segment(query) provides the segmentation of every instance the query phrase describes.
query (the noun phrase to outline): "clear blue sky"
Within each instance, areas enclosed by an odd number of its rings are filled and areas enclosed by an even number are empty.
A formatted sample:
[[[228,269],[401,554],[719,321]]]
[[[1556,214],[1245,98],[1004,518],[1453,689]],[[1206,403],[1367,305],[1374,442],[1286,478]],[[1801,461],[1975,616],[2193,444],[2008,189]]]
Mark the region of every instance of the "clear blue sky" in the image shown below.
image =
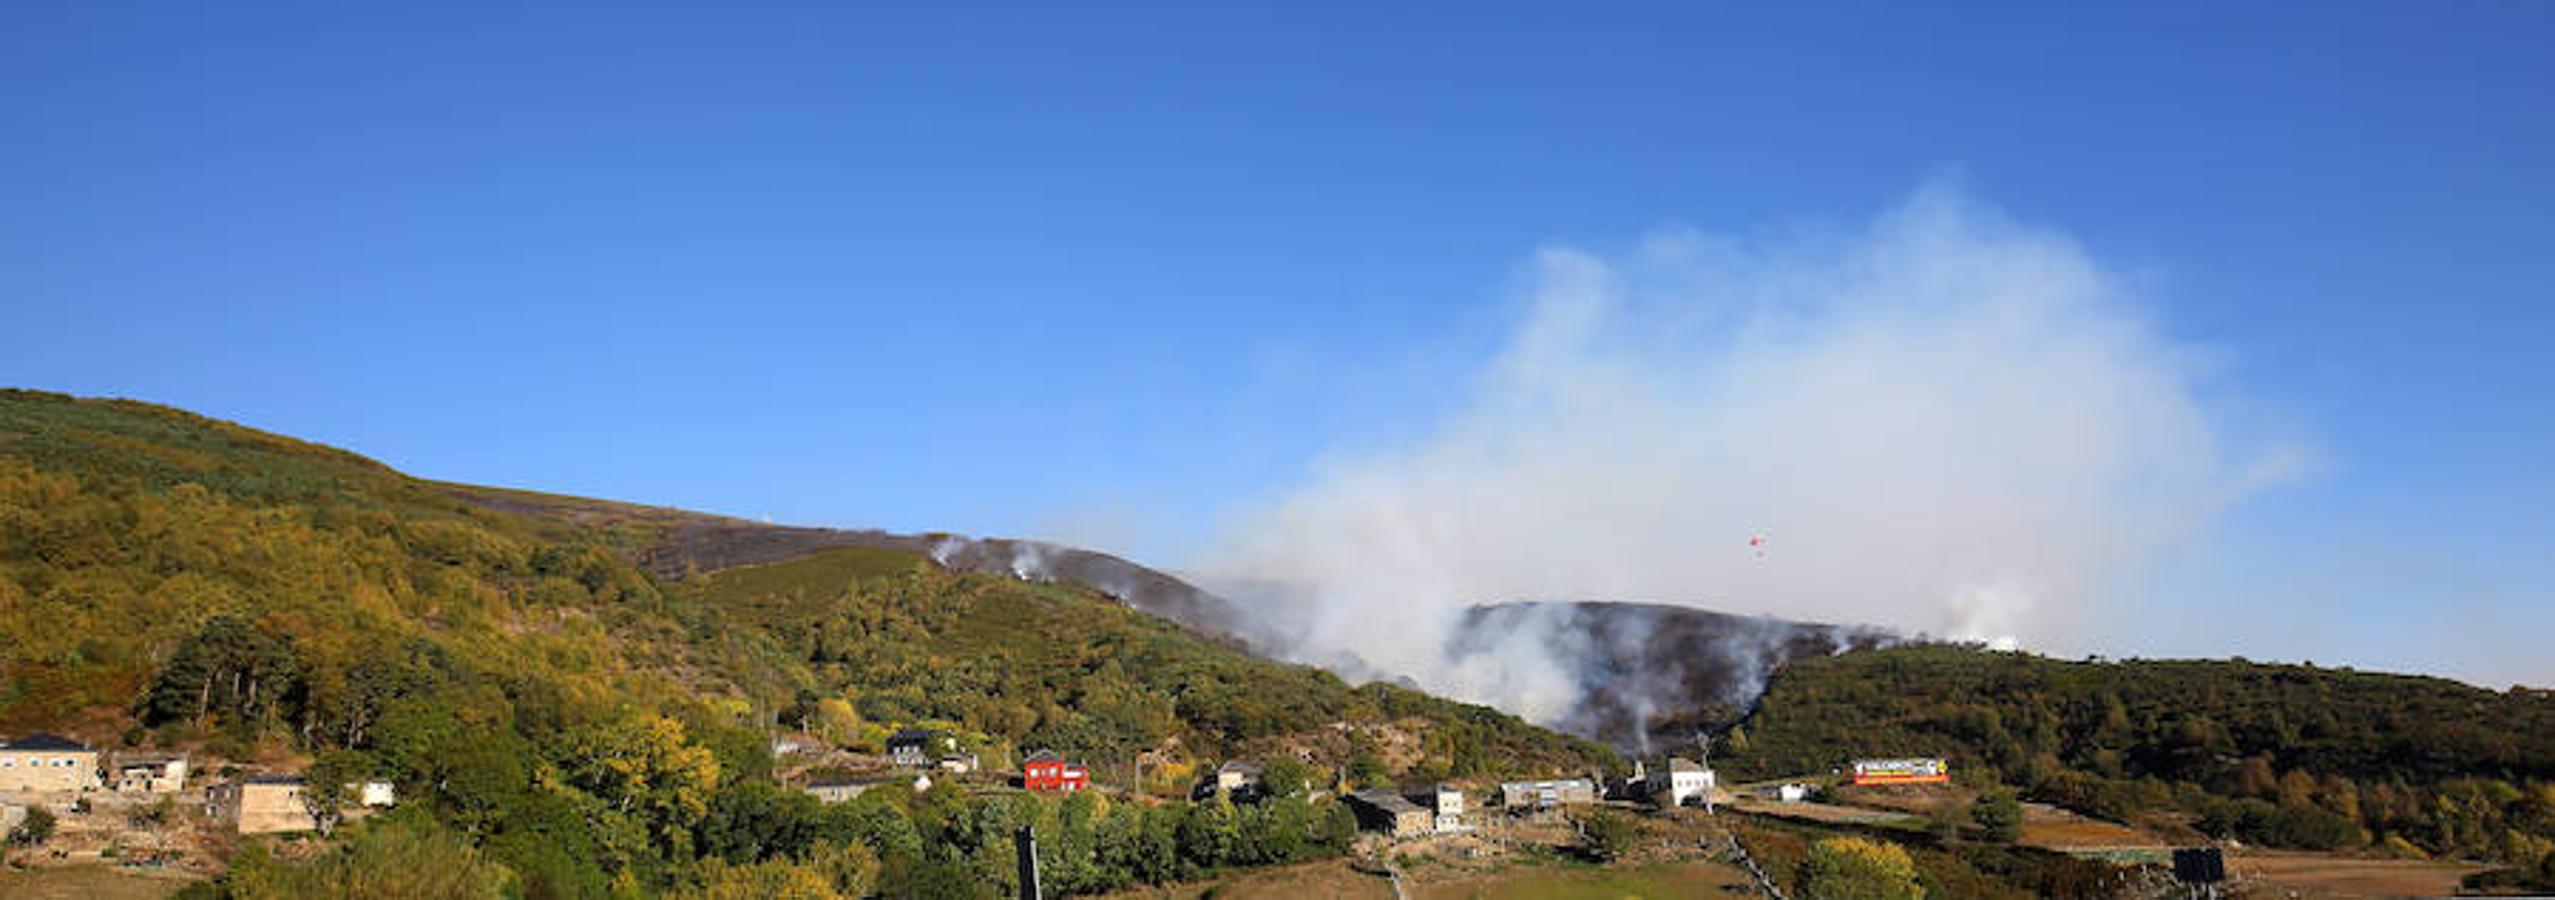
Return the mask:
[[[1285,14],[1161,8],[618,4],[448,4],[379,13],[348,5],[18,3],[0,15],[0,383],[155,400],[355,449],[422,476],[630,499],[798,522],[1007,533],[1086,529],[1117,516],[1140,554],[1293,477],[1322,449],[1443,408],[1494,337],[1522,259],[1548,243],[1622,244],[1656,228],[1859,221],[1945,171],[2017,218],[2069,231],[2101,258],[2153,276],[2163,330],[2225,352],[2231,389],[2311,432],[2330,463],[2320,476],[2245,504],[2214,529],[2216,543],[2152,585],[2202,608],[2248,596],[2313,594],[2351,627],[2313,626],[2266,652],[2555,681],[2555,670],[2460,666],[2438,638],[2413,650],[2385,624],[2408,607],[2473,604],[2479,629],[2544,628],[2555,610],[2555,167],[2555,6],[2547,3],[2195,5],[1848,5],[1801,16],[1689,5],[1285,4]],[[2167,634],[2137,646],[2210,650]]]

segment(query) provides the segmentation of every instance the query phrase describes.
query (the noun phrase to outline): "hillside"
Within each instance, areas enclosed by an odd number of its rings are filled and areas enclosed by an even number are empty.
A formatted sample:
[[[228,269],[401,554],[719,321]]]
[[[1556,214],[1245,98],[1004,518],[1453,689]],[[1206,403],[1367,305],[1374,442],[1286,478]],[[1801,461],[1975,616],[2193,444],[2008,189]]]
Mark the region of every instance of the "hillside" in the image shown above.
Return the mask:
[[[1690,607],[1624,602],[1486,604],[1468,609],[1456,625],[1445,652],[1459,666],[1474,656],[1497,653],[1519,631],[1550,636],[1546,650],[1575,671],[1580,696],[1565,720],[1548,724],[1629,750],[1686,743],[1697,730],[1718,730],[1738,720],[1753,705],[1769,677],[1792,660],[1895,645],[1906,639],[1878,628],[1798,622],[1768,617],[1730,615]]]
[[[772,787],[764,734],[776,721],[835,730],[854,750],[895,725],[952,726],[997,762],[1039,746],[1090,759],[1104,784],[1138,751],[1175,773],[1255,748],[1296,749],[1358,781],[1588,770],[1613,761],[1606,750],[1495,713],[1388,686],[1352,687],[1322,672],[1242,655],[1084,587],[948,569],[909,549],[855,546],[714,572],[690,555],[682,580],[666,579],[663,549],[712,516],[416,480],[352,454],[148,404],[5,390],[0,403],[0,730],[55,730],[102,745],[193,749],[207,772],[228,765],[327,765],[385,775],[404,786],[403,812],[355,838],[363,852],[436,854],[432,868],[489,866],[531,896],[589,896],[611,885],[661,890],[717,881],[731,866],[810,866],[849,880],[854,871],[814,860],[855,837],[873,884],[1004,884],[1000,821],[1064,822],[1058,865],[1089,889],[1338,850],[1323,809],[1254,811],[1255,844],[1168,848],[1143,836],[1182,832],[1187,804],[1068,814],[1042,798],[936,791],[916,803],[823,808]],[[326,869],[273,868],[252,858],[243,877],[328,877]]]
[[[2555,693],[2522,689],[2494,692],[2443,679],[2235,661],[2069,661],[1948,646],[1926,646],[1798,659],[1783,669],[1716,759],[1742,778],[1830,772],[1856,757],[1944,755],[1962,780],[2016,784],[2030,796],[2110,819],[2187,822],[2205,833],[2263,844],[2320,849],[2368,846],[2387,853],[2435,853],[2529,865],[2555,852]]]

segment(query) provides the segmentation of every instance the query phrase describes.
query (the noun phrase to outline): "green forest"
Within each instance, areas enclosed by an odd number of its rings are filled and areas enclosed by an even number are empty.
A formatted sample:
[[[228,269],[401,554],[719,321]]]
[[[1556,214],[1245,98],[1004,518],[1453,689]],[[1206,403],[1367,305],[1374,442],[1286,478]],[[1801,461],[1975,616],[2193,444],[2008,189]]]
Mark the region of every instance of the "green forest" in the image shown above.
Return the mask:
[[[329,855],[289,861],[251,843],[210,896],[377,895],[388,870],[447,881],[450,892],[552,897],[694,893],[712,896],[985,896],[1011,881],[1010,829],[1035,827],[1053,885],[1079,892],[1340,852],[1353,828],[1335,802],[1298,796],[1245,805],[957,790],[874,792],[835,807],[776,784],[766,739],[775,727],[822,729],[858,745],[903,724],[950,727],[996,763],[1042,747],[1090,760],[1104,784],[1118,773],[1107,763],[1150,751],[1164,771],[1185,773],[1229,755],[1289,746],[1312,757],[1319,777],[1360,784],[1451,776],[1585,772],[1617,763],[1610,750],[1490,711],[1383,684],[1354,687],[1318,670],[1246,657],[1078,588],[948,572],[898,554],[847,552],[664,582],[631,562],[655,537],[645,516],[545,516],[502,511],[351,454],[148,404],[5,390],[0,406],[0,731],[64,731],[105,747],[187,748],[222,761],[390,778],[403,792],[398,812],[345,828]],[[1416,752],[1388,753],[1361,736],[1381,727],[1416,736]]]
[[[2020,786],[2028,797],[2116,821],[2188,826],[2207,836],[2302,849],[2366,848],[2406,856],[2442,855],[2508,863],[2523,870],[2555,867],[2555,696],[2528,688],[2494,692],[2442,679],[2234,661],[2067,661],[1937,644],[1798,660],[1776,675],[1755,710],[1731,733],[1716,761],[1744,778],[1836,771],[1854,757],[1930,755],[1947,757],[1960,781]]]

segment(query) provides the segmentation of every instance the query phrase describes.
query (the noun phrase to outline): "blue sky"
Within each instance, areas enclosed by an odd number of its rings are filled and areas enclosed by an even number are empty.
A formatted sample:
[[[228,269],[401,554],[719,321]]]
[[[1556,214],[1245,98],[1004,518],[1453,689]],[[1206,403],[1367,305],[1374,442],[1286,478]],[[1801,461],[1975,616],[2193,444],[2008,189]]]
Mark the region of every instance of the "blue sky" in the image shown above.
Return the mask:
[[[545,5],[451,3],[396,12],[316,5],[11,4],[0,16],[0,383],[156,400],[358,450],[422,476],[614,497],[805,523],[1068,536],[1175,559],[1236,504],[1287,490],[1327,450],[1387,443],[1459,402],[1519,307],[1519,273],[1539,247],[1626,247],[1665,228],[1734,231],[1858,223],[1945,178],[2016,219],[2064,232],[2139,281],[2156,329],[2214,351],[2213,397],[2310,436],[2324,462],[2313,477],[2247,499],[2122,589],[2157,598],[2172,625],[2123,623],[2120,652],[2234,652],[2555,683],[2555,669],[2521,644],[2464,645],[2555,618],[2555,360],[2555,115],[2554,7],[2539,3],[1911,7],[1867,3],[1799,13],[1660,5],[1291,5],[1281,14],[1168,4],[1155,8]],[[2193,613],[2226,614],[2227,639]]]

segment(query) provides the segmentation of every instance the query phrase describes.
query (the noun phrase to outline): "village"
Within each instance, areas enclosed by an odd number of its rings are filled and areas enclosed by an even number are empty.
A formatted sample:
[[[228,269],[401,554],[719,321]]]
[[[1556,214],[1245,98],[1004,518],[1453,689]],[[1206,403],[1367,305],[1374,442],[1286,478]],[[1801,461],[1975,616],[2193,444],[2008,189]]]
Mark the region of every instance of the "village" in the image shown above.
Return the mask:
[[[8,835],[11,864],[24,867],[103,865],[199,877],[219,871],[219,860],[248,838],[317,835],[398,805],[399,786],[384,780],[352,776],[331,789],[314,790],[308,773],[287,765],[250,765],[167,748],[105,748],[71,737],[41,731],[0,741],[0,834]],[[1164,772],[1195,771],[1185,800],[1257,803],[1273,797],[1270,768],[1287,769],[1285,791],[1334,799],[1351,810],[1373,856],[1401,843],[1458,835],[1513,834],[1520,823],[1563,823],[1560,812],[1611,801],[1682,807],[1710,803],[1718,786],[1713,771],[1681,757],[1638,762],[1630,776],[1606,781],[1595,772],[1579,777],[1480,784],[1430,783],[1401,787],[1350,784],[1343,775],[1307,777],[1322,770],[1300,758],[1220,760],[1213,766],[1157,758],[1156,784]],[[1091,765],[1062,752],[1034,747],[1007,767],[988,764],[1005,749],[952,727],[902,727],[857,749],[805,731],[778,734],[768,741],[776,780],[825,804],[845,803],[877,789],[919,793],[944,783],[970,793],[1025,792],[1062,795],[1094,790],[1147,802],[1175,802],[1182,797],[1153,795],[1095,781]]]
[[[1946,760],[1931,757],[1845,760],[1834,772],[1730,786],[1699,758],[1665,754],[1633,758],[1628,771],[1521,780],[1442,780],[1405,784],[1363,784],[1298,754],[1196,761],[1145,753],[1121,770],[1130,781],[1099,780],[1088,761],[1044,747],[1018,753],[984,736],[948,726],[910,725],[844,743],[801,731],[769,736],[772,778],[823,805],[849,803],[876,790],[912,797],[937,788],[975,795],[1101,793],[1118,802],[1259,804],[1283,798],[1344,807],[1360,833],[1348,858],[1228,875],[1231,896],[1453,896],[1522,878],[1563,884],[1615,870],[1669,894],[1712,892],[1783,896],[1768,867],[1795,863],[1752,858],[1749,840],[1781,822],[1811,828],[1916,833],[1942,827],[1934,810],[1969,809],[1975,790],[1954,785]],[[170,884],[217,875],[228,856],[254,841],[286,854],[315,852],[335,827],[396,807],[400,786],[366,776],[336,779],[333,789],[314,790],[309,770],[242,764],[164,748],[106,749],[56,733],[29,733],[0,743],[0,822],[12,868],[62,871],[87,867]],[[2055,853],[2124,862],[2176,863],[2171,839],[2026,803],[2001,839]],[[2245,876],[2279,883],[2283,859],[2252,855],[2241,861]],[[2465,869],[2370,871],[2352,877],[2453,879]],[[1141,888],[1128,896],[1191,896]]]

